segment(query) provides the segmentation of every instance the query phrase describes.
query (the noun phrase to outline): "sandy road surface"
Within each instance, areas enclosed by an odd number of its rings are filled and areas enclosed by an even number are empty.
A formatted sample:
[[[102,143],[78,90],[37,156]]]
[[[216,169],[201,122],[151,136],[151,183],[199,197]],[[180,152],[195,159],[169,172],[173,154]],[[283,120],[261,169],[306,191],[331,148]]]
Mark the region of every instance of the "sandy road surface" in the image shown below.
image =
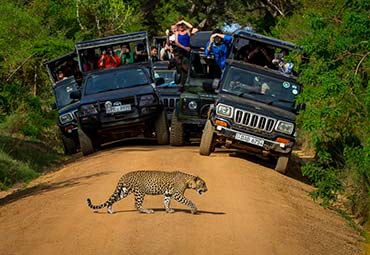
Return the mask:
[[[313,188],[300,181],[279,174],[257,162],[251,162],[242,157],[219,150],[210,157],[199,156],[197,147],[187,147],[179,148],[144,145],[135,146],[125,145],[121,147],[110,148],[67,165],[58,171],[44,176],[35,181],[37,185],[23,192],[17,193],[0,200],[0,254],[177,254],[292,254],[296,255],[313,254],[361,254],[361,238],[338,215],[315,204],[306,194]],[[187,208],[173,201],[171,206],[177,211],[173,214],[166,214],[163,208],[163,196],[146,196],[144,207],[155,209],[155,214],[139,214],[134,207],[134,200],[132,195],[114,205],[115,214],[111,215],[107,214],[105,208],[96,214],[86,206],[86,198],[90,197],[94,203],[103,202],[110,196],[120,176],[129,171],[140,169],[180,170],[199,175],[208,183],[208,192],[200,196],[193,190],[188,190],[186,194],[198,207],[200,214],[192,216]]]

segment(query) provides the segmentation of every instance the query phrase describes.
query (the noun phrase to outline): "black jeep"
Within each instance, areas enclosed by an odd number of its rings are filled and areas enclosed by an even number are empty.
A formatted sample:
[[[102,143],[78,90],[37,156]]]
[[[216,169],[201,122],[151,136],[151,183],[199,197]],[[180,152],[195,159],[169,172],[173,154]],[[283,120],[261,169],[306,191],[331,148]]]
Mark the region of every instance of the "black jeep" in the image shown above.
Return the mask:
[[[67,63],[69,59],[76,59],[76,53],[72,52],[62,56],[46,62],[46,68],[51,82],[55,100],[55,103],[53,103],[52,108],[58,110],[58,120],[59,134],[63,143],[65,154],[73,154],[77,152],[80,146],[77,131],[78,127],[75,114],[79,104],[78,100],[74,100],[69,97],[71,93],[78,90],[79,86],[76,80],[78,74],[76,73],[71,75],[69,74],[62,80],[58,80],[58,72],[62,71],[63,67]]]
[[[90,70],[86,75],[83,82],[81,92],[71,94],[73,98],[81,99],[78,109],[79,138],[81,146],[81,150],[84,155],[90,154],[97,148],[104,143],[115,141],[125,138],[136,137],[142,135],[146,137],[156,137],[158,144],[168,144],[169,140],[169,132],[166,115],[162,101],[156,89],[156,85],[152,65],[150,60],[147,36],[147,32],[139,32],[81,42],[76,44],[76,50],[79,56],[84,56],[88,50],[95,53],[107,47],[114,49],[119,47],[123,44],[127,44],[132,48],[139,45],[141,50],[143,44],[145,53],[139,52],[145,57],[134,63],[121,65],[113,68],[96,70]],[[79,58],[80,67],[82,63],[81,58]]]
[[[275,157],[277,161],[275,169],[281,173],[285,173],[295,140],[296,134],[296,115],[299,109],[295,104],[295,98],[302,91],[302,87],[297,81],[295,76],[284,74],[279,71],[253,64],[237,59],[237,47],[244,43],[264,43],[263,47],[269,47],[269,51],[279,48],[293,50],[298,49],[293,44],[245,31],[234,34],[234,46],[232,58],[228,62],[221,80],[215,79],[213,86],[219,93],[216,101],[209,111],[208,119],[203,131],[200,148],[200,155],[210,155],[218,144],[228,148],[233,147],[261,155]]]
[[[191,48],[189,60],[189,67],[186,81],[182,89],[182,92],[178,101],[172,117],[170,139],[170,144],[176,146],[183,145],[195,139],[200,139],[210,105],[215,101],[216,95],[214,91],[209,89],[213,79],[221,77],[221,71],[213,57],[207,57],[204,52],[204,48],[212,32],[208,31],[201,31],[191,36],[190,45]]]

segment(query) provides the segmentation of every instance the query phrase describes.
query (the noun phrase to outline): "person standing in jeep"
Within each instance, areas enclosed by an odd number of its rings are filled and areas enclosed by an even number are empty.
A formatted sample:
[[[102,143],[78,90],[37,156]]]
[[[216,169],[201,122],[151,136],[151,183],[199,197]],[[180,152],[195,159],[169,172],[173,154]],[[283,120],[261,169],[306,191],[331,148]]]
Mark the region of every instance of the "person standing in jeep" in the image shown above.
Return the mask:
[[[232,40],[232,37],[229,35],[222,34],[220,29],[215,29],[217,30],[214,30],[209,40],[206,45],[205,53],[208,57],[211,54],[213,54],[217,63],[221,69],[224,69],[226,63],[226,59],[228,55],[230,48]]]

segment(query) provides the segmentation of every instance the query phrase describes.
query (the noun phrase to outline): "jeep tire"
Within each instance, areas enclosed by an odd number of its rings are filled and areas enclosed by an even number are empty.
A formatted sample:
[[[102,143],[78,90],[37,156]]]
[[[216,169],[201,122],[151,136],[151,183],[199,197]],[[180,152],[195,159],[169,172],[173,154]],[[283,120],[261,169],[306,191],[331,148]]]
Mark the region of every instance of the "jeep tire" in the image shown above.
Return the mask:
[[[288,163],[289,161],[290,155],[288,156],[282,156],[278,157],[277,162],[275,168],[276,171],[282,174],[286,174],[287,170]]]
[[[71,155],[76,153],[77,151],[77,147],[74,140],[73,139],[68,137],[61,132],[60,131],[60,135],[63,145],[64,149],[64,153],[67,155]]]
[[[81,150],[83,155],[86,156],[95,152],[95,149],[92,140],[87,136],[85,132],[82,131],[80,127],[78,129],[78,133]]]
[[[184,145],[185,141],[184,124],[178,121],[177,114],[176,116],[176,111],[175,109],[172,116],[171,125],[170,140],[170,144],[173,146],[180,146]]]
[[[214,130],[215,130],[210,120],[207,120],[206,124],[203,130],[199,151],[200,155],[208,156],[213,152],[215,147],[214,140]]]
[[[169,131],[167,117],[165,110],[163,110],[158,116],[155,122],[155,128],[157,143],[160,145],[165,145],[169,143]]]

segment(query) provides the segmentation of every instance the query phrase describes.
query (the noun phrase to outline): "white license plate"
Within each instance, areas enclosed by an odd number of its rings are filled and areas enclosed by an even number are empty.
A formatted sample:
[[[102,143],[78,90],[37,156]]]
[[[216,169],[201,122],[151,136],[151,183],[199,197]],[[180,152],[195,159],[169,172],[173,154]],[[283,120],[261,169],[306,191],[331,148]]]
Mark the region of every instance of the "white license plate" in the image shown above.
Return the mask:
[[[126,104],[126,105],[113,106],[108,108],[106,108],[106,113],[113,113],[122,112],[131,111],[131,106],[130,104]]]
[[[252,144],[263,147],[264,141],[265,140],[254,137],[249,136],[242,133],[237,133],[236,132],[235,139]]]

